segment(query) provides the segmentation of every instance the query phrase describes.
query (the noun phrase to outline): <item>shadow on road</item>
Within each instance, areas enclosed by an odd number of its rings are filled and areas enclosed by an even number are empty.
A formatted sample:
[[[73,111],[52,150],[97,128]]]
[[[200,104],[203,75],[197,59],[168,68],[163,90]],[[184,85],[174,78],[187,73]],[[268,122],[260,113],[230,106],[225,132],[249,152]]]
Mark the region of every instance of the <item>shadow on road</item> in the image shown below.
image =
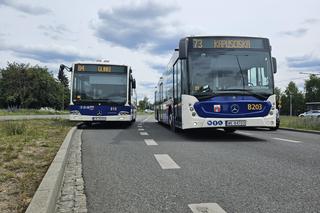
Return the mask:
[[[248,135],[238,134],[237,131],[233,133],[228,133],[223,130],[210,128],[198,129],[180,130],[176,132],[171,131],[170,127],[166,125],[158,123],[149,123],[155,131],[165,131],[166,135],[171,138],[174,138],[175,143],[176,142],[194,141],[205,142],[266,142],[267,140]],[[268,130],[262,129],[262,131],[270,131]],[[162,130],[157,130],[157,129],[161,129]]]
[[[85,123],[81,123],[77,125],[77,128],[80,129],[91,129],[95,130],[102,129],[125,129],[129,128],[132,124],[131,122],[98,122],[96,123],[90,123],[92,124]]]

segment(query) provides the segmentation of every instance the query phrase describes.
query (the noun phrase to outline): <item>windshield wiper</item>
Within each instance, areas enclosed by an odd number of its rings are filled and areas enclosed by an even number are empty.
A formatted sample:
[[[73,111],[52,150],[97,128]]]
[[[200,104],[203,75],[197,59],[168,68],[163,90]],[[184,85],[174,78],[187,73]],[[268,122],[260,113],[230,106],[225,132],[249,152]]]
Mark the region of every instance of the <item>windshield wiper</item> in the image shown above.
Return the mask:
[[[245,81],[243,73],[239,60],[238,56],[236,54],[235,58],[236,57],[237,62],[240,72],[242,78],[243,88],[245,88]]]
[[[267,94],[261,94],[251,91],[253,90],[245,89],[241,89],[237,88],[235,89],[227,89],[217,90],[219,91],[223,91],[221,92],[225,91],[229,92],[234,91],[241,91],[246,93],[247,94],[255,96],[262,99],[265,99]]]
[[[194,93],[193,95],[199,98],[204,99],[211,98],[217,95],[215,94],[217,93],[211,92],[197,92],[199,93]]]

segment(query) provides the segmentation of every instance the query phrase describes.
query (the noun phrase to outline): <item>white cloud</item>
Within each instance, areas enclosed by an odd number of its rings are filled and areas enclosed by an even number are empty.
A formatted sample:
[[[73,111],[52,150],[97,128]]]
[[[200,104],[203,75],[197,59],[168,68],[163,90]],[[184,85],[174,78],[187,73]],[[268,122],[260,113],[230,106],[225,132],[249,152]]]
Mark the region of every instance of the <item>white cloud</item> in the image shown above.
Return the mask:
[[[0,6],[3,5],[7,6],[22,12],[33,15],[41,15],[48,14],[52,12],[50,9],[44,7],[34,6],[30,4],[23,3],[16,0],[0,0]]]
[[[146,95],[151,99],[153,95],[152,83],[156,84],[161,74],[169,61],[173,48],[177,47],[180,38],[189,35],[241,35],[266,37],[270,38],[273,56],[277,57],[279,64],[278,72],[275,76],[277,86],[284,88],[291,79],[301,84],[306,76],[299,74],[300,70],[316,69],[312,64],[316,63],[320,55],[320,29],[319,0],[295,1],[294,3],[288,0],[280,1],[274,0],[258,2],[253,0],[233,1],[213,1],[205,0],[201,1],[167,0],[147,0],[125,1],[109,0],[104,4],[99,0],[84,1],[72,0],[67,1],[59,0],[53,1],[45,0],[41,1],[23,0],[0,0],[0,8],[1,16],[6,18],[0,19],[0,55],[1,59],[0,66],[5,66],[6,61],[18,61],[42,64],[54,69],[64,62],[71,64],[72,60],[105,58],[111,60],[111,62],[131,65],[138,85],[137,91],[140,97]],[[306,56],[302,62],[296,59],[303,56]]]

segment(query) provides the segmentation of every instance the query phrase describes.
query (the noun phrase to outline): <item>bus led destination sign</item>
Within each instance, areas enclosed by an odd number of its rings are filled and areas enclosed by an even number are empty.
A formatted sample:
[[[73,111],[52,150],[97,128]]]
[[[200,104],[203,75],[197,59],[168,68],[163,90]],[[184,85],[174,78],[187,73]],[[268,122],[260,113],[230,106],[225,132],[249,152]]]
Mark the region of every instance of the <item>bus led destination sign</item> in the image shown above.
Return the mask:
[[[124,66],[105,65],[85,64],[75,64],[75,71],[82,72],[100,72],[104,73],[115,72],[117,73],[122,72],[120,73],[126,72],[126,67]]]
[[[213,48],[249,48],[251,47],[250,42],[250,40],[214,40],[213,43]]]
[[[262,39],[248,38],[249,39],[243,38],[193,38],[192,41],[192,47],[195,48],[206,48],[227,49],[247,49],[264,48],[264,44]]]

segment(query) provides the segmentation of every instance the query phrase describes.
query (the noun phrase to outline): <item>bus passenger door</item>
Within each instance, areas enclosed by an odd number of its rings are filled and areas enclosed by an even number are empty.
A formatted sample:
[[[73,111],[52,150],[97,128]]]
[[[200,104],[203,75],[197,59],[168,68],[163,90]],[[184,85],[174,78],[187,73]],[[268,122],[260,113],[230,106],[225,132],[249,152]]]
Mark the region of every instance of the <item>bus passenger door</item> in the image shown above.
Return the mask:
[[[181,127],[182,122],[181,124],[182,119],[181,118],[182,114],[181,97],[181,62],[179,59],[174,66],[174,112],[173,117],[174,115],[175,126]]]
[[[163,121],[163,83],[160,83],[159,90],[159,100],[160,98],[159,104],[160,102],[159,106],[158,111],[159,109],[159,115],[158,113],[159,117],[159,120],[162,121]]]

